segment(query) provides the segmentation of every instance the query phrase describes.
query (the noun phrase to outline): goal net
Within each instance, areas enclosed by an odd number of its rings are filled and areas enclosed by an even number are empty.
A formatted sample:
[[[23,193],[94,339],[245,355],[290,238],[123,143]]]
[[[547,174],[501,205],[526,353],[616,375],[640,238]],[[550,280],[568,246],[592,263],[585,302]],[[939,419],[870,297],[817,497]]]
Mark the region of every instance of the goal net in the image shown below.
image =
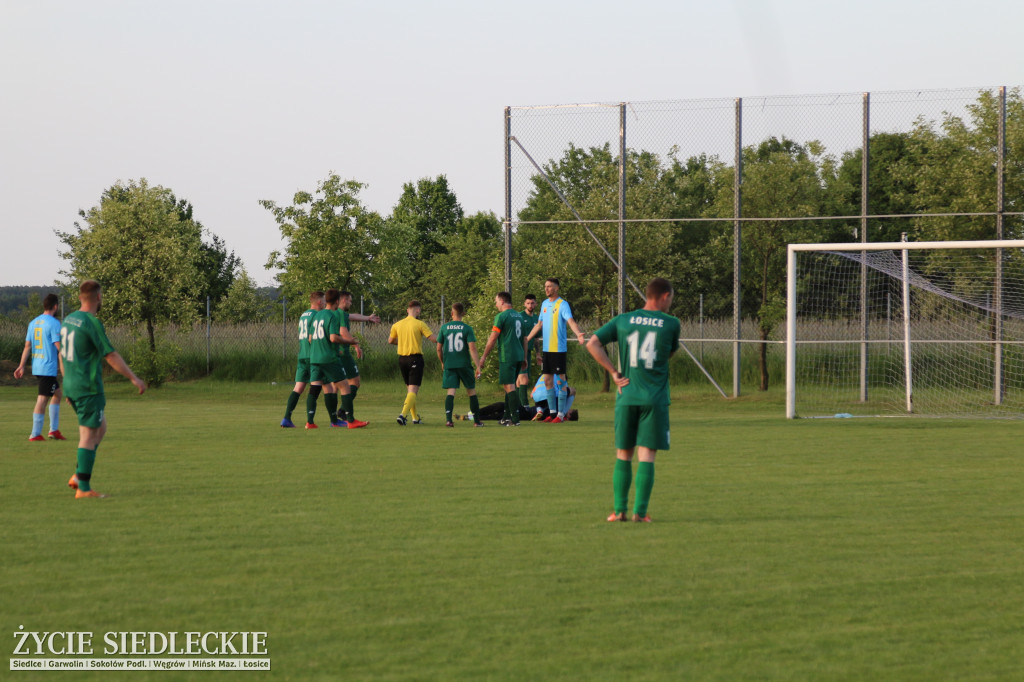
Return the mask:
[[[786,361],[787,381],[787,417],[906,416],[1023,418],[1024,414],[1024,241],[1018,240],[966,242],[913,242],[862,244],[792,244],[788,250]]]

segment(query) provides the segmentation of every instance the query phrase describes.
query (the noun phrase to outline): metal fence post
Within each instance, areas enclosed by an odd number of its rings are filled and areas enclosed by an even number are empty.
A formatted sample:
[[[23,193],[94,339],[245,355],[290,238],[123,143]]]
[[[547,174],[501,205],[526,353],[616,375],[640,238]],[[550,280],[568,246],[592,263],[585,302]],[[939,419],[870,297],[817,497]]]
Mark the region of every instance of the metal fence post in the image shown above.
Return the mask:
[[[287,360],[287,322],[286,318],[287,302],[286,297],[282,297],[282,358]]]
[[[862,136],[861,195],[860,241],[865,244],[868,240],[869,174],[870,117],[870,93],[863,93]],[[868,272],[866,251],[861,251],[861,272],[860,291],[861,325],[862,341],[860,345],[860,402],[868,402],[868,338],[869,328],[868,305]]]
[[[733,397],[740,397],[741,346],[741,284],[740,279],[741,257],[741,223],[740,219],[742,215],[741,189],[742,179],[742,98],[736,98],[735,103],[735,157],[734,180],[734,200],[733,204],[734,218],[734,264],[734,307],[733,380]]]
[[[511,184],[511,107],[505,107],[504,116],[505,174],[504,172],[505,188],[504,245],[504,270],[505,290],[511,292],[511,215],[512,211]]]
[[[211,372],[211,303],[210,296],[207,296],[206,303],[206,349],[207,371],[207,375],[209,376]]]
[[[625,261],[626,251],[626,156],[627,152],[626,133],[626,102],[621,102],[619,106],[620,120],[619,143],[619,174],[618,249],[618,279],[617,283],[618,313],[623,315],[626,311],[626,265]]]
[[[1002,309],[1003,305],[1003,248],[997,248],[995,254],[994,311],[994,334],[996,342],[994,346],[994,405],[1001,405],[1003,396],[1003,350],[1002,346],[1003,332]],[[996,239],[1000,240],[1004,238],[1005,182],[1006,112],[1006,86],[999,88],[996,157]]]

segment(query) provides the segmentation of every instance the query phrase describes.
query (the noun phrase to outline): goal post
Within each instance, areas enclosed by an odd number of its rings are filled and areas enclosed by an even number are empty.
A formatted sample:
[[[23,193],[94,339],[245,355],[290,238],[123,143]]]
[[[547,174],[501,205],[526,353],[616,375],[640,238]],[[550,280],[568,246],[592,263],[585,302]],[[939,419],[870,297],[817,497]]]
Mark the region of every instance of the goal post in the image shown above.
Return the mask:
[[[928,416],[1024,418],[1024,240],[988,240],[980,241],[790,244],[787,250],[786,381],[786,417],[871,416],[923,415]]]

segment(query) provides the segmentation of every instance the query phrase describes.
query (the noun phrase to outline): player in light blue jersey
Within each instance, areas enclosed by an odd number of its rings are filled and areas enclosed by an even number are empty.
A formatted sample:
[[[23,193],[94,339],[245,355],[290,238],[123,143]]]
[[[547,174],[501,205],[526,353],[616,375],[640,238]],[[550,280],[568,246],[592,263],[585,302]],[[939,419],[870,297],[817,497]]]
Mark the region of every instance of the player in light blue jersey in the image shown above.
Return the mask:
[[[548,278],[545,282],[545,293],[547,297],[541,308],[540,320],[532,329],[526,339],[528,345],[539,333],[543,335],[543,353],[542,374],[547,390],[548,404],[555,416],[542,420],[553,423],[562,423],[567,413],[564,404],[567,399],[567,393],[556,390],[553,378],[556,374],[566,381],[567,359],[567,341],[566,326],[571,327],[581,345],[585,344],[584,334],[573,318],[570,306],[560,295],[560,281],[556,278]]]
[[[30,441],[45,441],[42,432],[46,405],[49,401],[50,430],[47,437],[56,440],[66,440],[59,430],[59,416],[62,393],[57,379],[61,324],[56,315],[59,300],[57,296],[51,293],[46,296],[43,302],[44,312],[30,322],[20,363],[14,372],[14,378],[21,379],[24,375],[27,362],[30,355],[32,359],[32,374],[38,381],[38,394],[33,414],[33,426]]]
[[[534,387],[531,396],[535,404],[536,415],[540,415],[541,419],[554,415],[554,411],[548,406],[547,388],[544,383],[543,378],[539,378]],[[554,380],[556,392],[564,392],[567,396],[563,409],[567,420],[572,414],[572,405],[574,401],[576,393],[574,388],[570,387],[562,377],[555,375]],[[535,415],[534,419],[538,419]]]

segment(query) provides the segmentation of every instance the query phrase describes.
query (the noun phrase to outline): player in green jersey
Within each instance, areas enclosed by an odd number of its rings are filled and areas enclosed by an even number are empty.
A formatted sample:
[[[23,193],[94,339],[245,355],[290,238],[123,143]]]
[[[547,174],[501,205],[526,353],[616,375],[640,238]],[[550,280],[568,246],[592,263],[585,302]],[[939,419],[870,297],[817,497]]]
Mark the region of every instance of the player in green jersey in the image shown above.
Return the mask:
[[[341,360],[346,372],[346,378],[353,407],[341,416],[341,420],[354,421],[354,402],[360,387],[361,381],[356,360],[363,359],[363,352],[359,343],[342,346]],[[341,327],[351,332],[350,325],[352,321],[363,322],[380,323],[380,318],[375,314],[368,316],[357,313],[349,313],[348,310],[353,301],[353,294],[348,291],[341,291],[338,311],[341,319]],[[352,353],[353,348],[355,352],[354,359]]]
[[[651,522],[647,511],[654,480],[654,463],[657,450],[669,450],[670,438],[668,406],[670,402],[669,379],[669,357],[679,348],[680,320],[668,314],[674,295],[671,283],[662,278],[654,278],[646,287],[644,308],[617,316],[595,332],[587,344],[588,351],[605,370],[611,373],[618,390],[615,412],[616,465],[613,478],[614,510],[607,521],[625,521],[632,476],[632,461],[634,450],[639,450],[633,522]],[[620,373],[613,366],[603,346],[617,342]]]
[[[453,416],[455,395],[460,383],[465,386],[474,418],[475,426],[483,426],[479,414],[480,408],[475,386],[474,369],[478,361],[475,335],[472,327],[462,321],[465,310],[462,303],[454,303],[451,307],[452,321],[443,325],[437,333],[437,353],[442,366],[443,375],[442,388],[447,390],[445,402],[446,427],[454,427]]]
[[[500,341],[499,370],[499,382],[506,391],[505,400],[508,410],[507,416],[501,420],[503,425],[519,426],[520,420],[520,403],[515,385],[524,363],[526,342],[525,340],[526,326],[520,314],[511,307],[511,295],[507,292],[500,292],[495,297],[495,305],[499,312],[493,323],[492,330],[483,353],[478,363],[478,378],[481,373],[487,357],[496,344]]]
[[[280,425],[284,428],[296,428],[291,419],[292,414],[306,386],[310,381],[309,342],[308,338],[310,324],[314,315],[324,308],[324,291],[317,290],[309,294],[310,308],[301,314],[298,324],[298,336],[299,344],[295,377],[295,385],[287,400],[286,411]],[[315,398],[314,400],[314,413],[315,411]]]
[[[530,388],[532,384],[532,377],[530,367],[532,356],[535,349],[539,350],[539,339],[536,338],[527,343],[524,367],[517,379],[517,389],[520,401],[523,406],[529,407]],[[536,311],[538,304],[534,294],[527,294],[524,298],[524,309],[520,313],[524,321],[524,330],[531,330],[540,320],[539,315]]]
[[[358,343],[345,328],[341,327],[341,317],[338,311],[340,291],[336,289],[328,289],[325,295],[325,309],[320,311],[312,318],[310,330],[310,357],[312,386],[310,390],[311,399],[307,397],[307,429],[317,428],[314,421],[315,411],[315,393],[319,393],[318,386],[322,388],[332,427],[361,428],[368,423],[357,421],[346,422],[338,419],[338,392],[341,392],[343,409],[347,412],[351,409],[351,396],[346,379],[345,369],[340,356],[340,346]]]
[[[69,487],[76,490],[76,499],[106,497],[91,488],[91,477],[97,449],[106,434],[107,424],[104,413],[106,404],[102,375],[104,359],[117,372],[128,378],[137,388],[140,395],[148,388],[144,381],[137,376],[113,348],[105,333],[104,325],[95,317],[102,305],[102,292],[99,282],[87,280],[80,285],[79,297],[82,307],[66,317],[60,329],[60,367],[64,380],[64,391],[79,420],[79,437],[76,472],[68,482]]]

